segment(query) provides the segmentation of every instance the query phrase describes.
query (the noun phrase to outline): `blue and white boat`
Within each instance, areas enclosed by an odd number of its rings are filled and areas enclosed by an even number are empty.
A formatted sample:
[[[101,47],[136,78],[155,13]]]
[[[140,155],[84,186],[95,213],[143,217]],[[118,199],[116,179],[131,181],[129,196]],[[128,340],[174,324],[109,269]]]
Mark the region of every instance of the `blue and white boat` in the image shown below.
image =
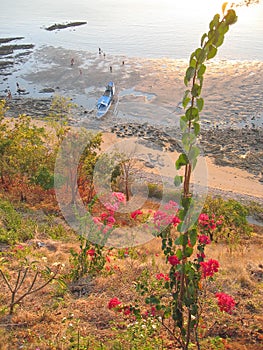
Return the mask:
[[[99,99],[96,106],[97,108],[97,118],[102,118],[108,111],[112,103],[115,92],[115,86],[113,82],[109,82],[104,93]]]

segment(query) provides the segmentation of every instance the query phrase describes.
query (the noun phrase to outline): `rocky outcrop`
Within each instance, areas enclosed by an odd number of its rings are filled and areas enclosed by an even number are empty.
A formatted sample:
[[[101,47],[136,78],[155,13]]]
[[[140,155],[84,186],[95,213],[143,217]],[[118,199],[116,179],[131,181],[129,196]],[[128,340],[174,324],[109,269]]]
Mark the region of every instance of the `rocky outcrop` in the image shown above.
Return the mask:
[[[80,21],[76,22],[71,22],[63,24],[54,24],[46,28],[45,29],[49,31],[51,31],[63,29],[70,27],[74,27],[87,24],[88,23],[83,21]]]

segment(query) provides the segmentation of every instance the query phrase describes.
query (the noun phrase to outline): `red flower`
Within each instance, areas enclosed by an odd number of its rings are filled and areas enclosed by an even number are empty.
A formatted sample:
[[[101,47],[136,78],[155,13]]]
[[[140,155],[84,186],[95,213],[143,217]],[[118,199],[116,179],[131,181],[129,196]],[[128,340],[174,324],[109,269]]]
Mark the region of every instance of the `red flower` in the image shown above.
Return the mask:
[[[109,309],[113,309],[116,308],[122,304],[120,300],[116,297],[113,298],[109,301],[108,306]]]
[[[102,213],[100,216],[101,220],[103,220],[103,221],[107,219],[109,215],[108,213]]]
[[[168,257],[168,262],[173,266],[175,266],[179,264],[180,262],[179,258],[175,255],[171,256]]]
[[[144,213],[140,210],[136,210],[130,214],[131,218],[135,220],[136,219],[138,215],[142,215]]]
[[[95,253],[95,249],[91,249],[87,251],[86,254],[92,257],[94,257]]]
[[[157,307],[153,306],[151,308],[150,314],[153,316],[157,315],[156,314],[156,308]]]
[[[123,308],[123,311],[124,315],[130,315],[131,312],[130,307],[126,306]]]
[[[167,274],[159,273],[157,275],[156,273],[156,278],[157,280],[161,280],[164,279],[165,281],[169,281],[170,279],[168,275]]]
[[[202,212],[199,216],[198,221],[201,225],[207,225],[209,222],[209,216],[207,214],[203,213]]]
[[[126,203],[124,202],[126,202],[126,198],[124,194],[121,192],[112,192],[112,197],[118,198],[116,199],[120,202]]]
[[[219,262],[217,260],[211,259],[206,262],[200,262],[201,267],[202,271],[202,275],[205,279],[207,277],[211,277],[215,274],[214,273],[218,272],[219,266]]]
[[[206,245],[211,243],[211,242],[208,236],[207,236],[203,234],[204,235],[200,235],[199,234],[198,239],[200,243],[200,244],[204,244]]]
[[[179,218],[176,216],[174,216],[172,220],[172,224],[175,226],[181,222]]]
[[[109,216],[107,219],[107,225],[111,227],[112,226],[113,226],[116,221],[114,217],[113,216]]]
[[[234,299],[229,295],[224,293],[216,293],[215,296],[217,297],[218,301],[218,305],[220,309],[220,311],[224,311],[230,314],[231,314],[233,310],[235,307],[236,303]]]

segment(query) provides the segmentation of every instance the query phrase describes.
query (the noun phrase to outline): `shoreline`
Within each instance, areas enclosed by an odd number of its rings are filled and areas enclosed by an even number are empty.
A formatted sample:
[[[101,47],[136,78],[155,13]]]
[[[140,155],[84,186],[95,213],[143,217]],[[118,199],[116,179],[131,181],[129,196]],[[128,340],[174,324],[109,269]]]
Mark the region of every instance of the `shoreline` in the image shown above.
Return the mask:
[[[176,140],[180,140],[179,119],[182,114],[181,101],[184,92],[183,79],[187,60],[157,59],[133,59],[121,56],[102,55],[51,47],[46,47],[34,51],[21,66],[18,71],[11,72],[0,87],[0,96],[5,97],[5,87],[12,90],[13,98],[6,101],[9,108],[6,116],[11,117],[24,113],[40,120],[48,113],[52,97],[56,95],[68,96],[79,105],[70,115],[70,125],[113,134],[120,140],[136,137],[150,143],[162,152],[180,151],[180,145]],[[242,179],[247,176],[251,184],[247,186],[246,195],[249,195],[249,188],[259,198],[263,198],[263,101],[261,95],[263,88],[263,62],[248,61],[238,62],[208,62],[203,94],[205,105],[202,118],[200,145],[210,164],[213,169],[223,169],[220,176],[225,177],[224,171],[229,168],[245,173]],[[117,90],[117,97],[109,113],[101,120],[96,119],[94,111],[95,103],[109,80],[114,80]],[[16,80],[26,89],[25,95],[18,95],[14,89]],[[233,175],[232,181],[235,188],[240,188],[239,175]],[[69,64],[74,56],[74,66]],[[235,190],[228,186],[228,191]],[[108,69],[111,64],[112,72]]]
[[[244,170],[253,175],[261,182],[263,183],[262,167],[260,167],[260,163],[263,159],[263,128],[260,127],[256,128],[244,128],[240,129],[230,128],[220,129],[216,128],[204,129],[201,128],[200,141],[199,141],[201,149],[206,156],[214,160],[214,165],[232,167]],[[70,124],[74,126],[83,126],[87,128],[105,132],[112,132],[120,139],[137,137],[152,143],[158,148],[165,151],[181,151],[180,143],[176,140],[180,140],[180,134],[179,129],[168,128],[167,126],[160,126],[148,123],[140,123],[132,122],[122,123],[115,121],[107,117],[102,121],[93,118],[81,108],[77,108],[74,112],[74,116],[70,118]],[[20,114],[25,113],[33,118],[42,119],[46,116],[49,110],[52,99],[48,98],[37,99],[25,97],[17,97],[11,100],[7,100],[7,105],[9,109],[7,112],[7,117],[17,116]],[[77,118],[81,122],[76,122]]]

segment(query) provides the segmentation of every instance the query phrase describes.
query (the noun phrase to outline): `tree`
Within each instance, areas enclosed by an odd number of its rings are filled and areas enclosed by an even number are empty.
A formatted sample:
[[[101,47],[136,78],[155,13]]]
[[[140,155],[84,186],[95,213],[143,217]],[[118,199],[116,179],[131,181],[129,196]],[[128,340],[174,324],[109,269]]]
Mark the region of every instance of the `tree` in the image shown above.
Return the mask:
[[[92,171],[95,165],[97,155],[102,139],[101,134],[94,134],[84,129],[77,130],[71,130],[64,139],[59,150],[57,158],[55,176],[59,176],[64,179],[64,186],[56,190],[62,195],[63,193],[65,198],[71,205],[76,203],[78,190],[80,185],[84,188],[87,184],[89,186],[92,179]]]
[[[50,111],[46,119],[50,124],[52,128],[54,128],[57,139],[59,144],[61,143],[66,134],[69,130],[68,123],[69,119],[72,109],[76,106],[74,103],[70,102],[70,98],[68,98],[61,96],[58,95],[53,98],[50,108]]]
[[[12,183],[16,182],[19,188],[21,195],[21,200],[26,200],[25,192],[28,190],[28,186],[35,178],[41,168],[52,170],[52,151],[49,146],[48,141],[48,135],[43,127],[39,127],[33,124],[31,118],[24,115],[20,115],[13,125],[13,121],[8,121],[2,125],[0,132],[0,142],[1,162],[0,160],[1,178],[3,183]]]

